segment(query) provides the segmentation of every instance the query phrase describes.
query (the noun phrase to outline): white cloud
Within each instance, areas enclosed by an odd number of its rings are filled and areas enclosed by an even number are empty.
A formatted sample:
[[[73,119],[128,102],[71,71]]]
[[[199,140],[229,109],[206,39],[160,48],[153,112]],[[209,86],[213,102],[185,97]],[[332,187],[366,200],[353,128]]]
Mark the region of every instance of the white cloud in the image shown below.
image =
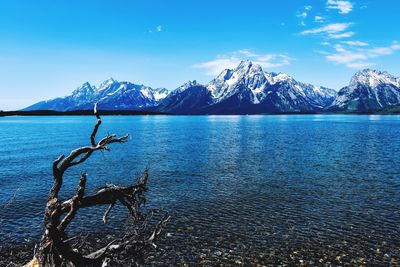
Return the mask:
[[[157,32],[161,32],[162,30],[162,25],[158,25],[156,28],[156,30]]]
[[[374,48],[369,50],[372,55],[377,56],[382,56],[389,55],[393,54],[393,52],[400,49],[397,45],[393,45],[389,47],[382,47]]]
[[[353,24],[351,23],[334,23],[332,24],[328,24],[324,26],[318,28],[307,30],[301,32],[302,35],[325,34],[328,38],[335,39],[350,37],[354,35],[354,32],[346,32],[346,30]]]
[[[328,0],[327,3],[327,8],[330,9],[335,9],[339,10],[339,13],[342,14],[347,14],[351,12],[353,8],[353,4],[352,3],[348,1],[338,0]]]
[[[337,45],[333,48],[335,49],[335,53],[331,54],[328,54],[326,57],[327,60],[332,62],[336,64],[344,64],[346,65],[354,63],[359,63],[364,61],[368,59],[368,55],[365,53],[348,50],[341,45]]]
[[[207,75],[214,76],[220,74],[223,70],[235,68],[243,60],[248,59],[264,68],[273,68],[285,66],[290,64],[294,59],[285,54],[257,54],[248,49],[243,49],[224,55],[219,55],[216,59],[200,63],[193,65],[193,67],[198,68],[204,69]]]
[[[206,70],[206,74],[211,76],[218,75],[222,70],[234,68],[235,66],[239,64],[240,60],[238,61],[237,59],[231,58],[221,58],[217,59],[193,65],[193,67],[197,68],[201,68]]]
[[[306,25],[305,21],[308,16],[308,12],[312,9],[312,6],[311,6],[307,5],[309,6],[304,6],[304,7],[303,11],[298,12],[296,16],[301,19],[300,24],[300,25],[305,26],[306,26]]]
[[[370,45],[368,43],[360,41],[343,41],[340,43],[346,44],[350,46],[359,46],[361,47]]]
[[[373,66],[375,64],[368,62],[351,62],[353,63],[348,63],[346,66],[350,68],[357,69],[362,69]]]
[[[352,37],[355,33],[351,31],[342,33],[334,34],[328,34],[328,38],[333,39],[340,39]]]
[[[393,44],[391,46],[392,49],[396,50],[400,50],[400,44],[396,41],[397,42],[393,42]]]
[[[304,19],[307,18],[308,14],[306,11],[304,11],[300,13],[296,16],[302,18]]]
[[[398,50],[400,50],[400,44],[395,42],[391,45],[386,47],[381,47],[367,48],[360,46],[353,48],[346,48],[342,45],[334,45],[335,53],[329,53],[325,56],[327,60],[336,64],[342,64],[350,68],[364,68],[375,64],[371,60],[378,57],[390,55],[394,53]]]
[[[325,18],[321,16],[315,16],[314,19],[315,22],[319,22],[320,23],[324,22]]]

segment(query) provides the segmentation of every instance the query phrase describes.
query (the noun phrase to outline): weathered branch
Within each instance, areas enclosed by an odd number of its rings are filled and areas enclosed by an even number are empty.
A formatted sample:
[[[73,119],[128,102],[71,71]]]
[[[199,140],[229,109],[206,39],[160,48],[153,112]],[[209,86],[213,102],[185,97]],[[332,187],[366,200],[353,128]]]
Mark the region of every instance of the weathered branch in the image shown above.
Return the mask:
[[[159,221],[148,236],[135,230],[131,232],[128,231],[122,238],[116,239],[105,246],[91,253],[84,255],[77,247],[73,248],[70,241],[76,238],[68,238],[66,231],[67,227],[74,218],[81,208],[88,208],[100,205],[108,205],[102,218],[105,224],[109,215],[115,205],[119,203],[126,207],[133,221],[133,224],[144,220],[147,216],[143,216],[140,209],[145,203],[145,194],[147,191],[147,184],[149,173],[147,168],[142,177],[138,179],[134,185],[128,186],[107,185],[101,188],[93,195],[85,196],[85,191],[87,179],[87,173],[81,175],[75,195],[68,200],[62,201],[59,198],[59,193],[62,187],[64,174],[70,167],[78,165],[86,161],[95,151],[102,150],[109,150],[109,145],[115,143],[125,143],[128,139],[128,135],[118,137],[114,134],[110,134],[96,142],[96,136],[99,128],[102,122],[97,110],[97,103],[94,108],[94,113],[97,120],[90,137],[90,145],[78,148],[70,152],[67,156],[63,155],[59,156],[53,163],[52,167],[53,171],[53,184],[49,194],[45,212],[45,232],[34,259],[32,262],[38,262],[43,266],[70,266],[71,264],[77,266],[101,266],[102,263],[109,262],[114,258],[119,258],[115,253],[128,250],[139,251],[150,245],[154,245],[154,241],[170,218],[167,215]],[[135,256],[138,253],[130,253]]]
[[[75,216],[79,208],[79,204],[83,197],[85,190],[86,182],[86,178],[87,174],[82,174],[79,183],[77,190],[77,194],[70,200],[71,206],[71,207],[68,213],[60,223],[57,227],[59,231],[64,231],[67,226]]]
[[[97,110],[97,103],[95,103],[94,110],[94,115],[96,116],[97,120],[97,122],[95,126],[91,135],[91,142],[92,146],[96,146],[95,139],[98,129],[102,122]]]
[[[136,185],[132,186],[124,187],[113,185],[108,185],[102,188],[96,193],[94,195],[83,197],[80,201],[78,205],[79,208],[85,208],[94,206],[99,205],[110,205],[114,204],[118,201],[123,202],[122,204],[130,206],[129,205],[130,202],[133,206],[132,200],[139,194],[145,193],[147,190],[147,186],[148,172],[146,171],[142,179],[139,179]],[[62,212],[69,212],[71,208],[72,204],[71,199],[62,203]],[[135,209],[137,208],[135,205]]]

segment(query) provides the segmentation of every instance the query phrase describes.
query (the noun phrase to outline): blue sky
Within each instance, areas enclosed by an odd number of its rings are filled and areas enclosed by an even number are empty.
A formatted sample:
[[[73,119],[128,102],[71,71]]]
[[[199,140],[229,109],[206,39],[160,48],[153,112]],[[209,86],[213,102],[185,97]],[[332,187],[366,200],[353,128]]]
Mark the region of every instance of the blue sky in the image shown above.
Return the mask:
[[[208,83],[222,68],[232,67],[243,59],[250,59],[262,65],[265,71],[285,72],[301,81],[326,86],[337,90],[346,85],[355,71],[368,67],[387,71],[400,77],[400,35],[399,24],[400,2],[391,0],[313,0],[309,1],[297,0],[198,1],[138,0],[74,0],[42,1],[0,0],[0,7],[0,109],[8,110],[22,108],[37,101],[65,95],[86,81],[96,85],[109,77],[151,86],[173,89],[187,81],[195,79],[202,83]]]

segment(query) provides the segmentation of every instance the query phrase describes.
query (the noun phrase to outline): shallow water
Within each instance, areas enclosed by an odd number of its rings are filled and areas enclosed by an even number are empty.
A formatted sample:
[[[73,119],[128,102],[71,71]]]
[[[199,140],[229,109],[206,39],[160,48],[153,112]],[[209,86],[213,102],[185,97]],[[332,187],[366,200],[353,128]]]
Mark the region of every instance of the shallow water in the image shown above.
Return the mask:
[[[168,234],[160,242],[159,249],[153,253],[148,262],[155,264],[212,263],[219,262],[236,265],[247,264],[309,263],[355,264],[364,263],[383,266],[400,261],[400,116],[312,115],[276,116],[105,116],[98,137],[107,133],[131,134],[130,142],[123,144],[114,144],[111,152],[97,153],[84,164],[68,172],[63,187],[63,195],[68,196],[74,192],[81,172],[88,172],[88,194],[106,183],[129,184],[147,165],[151,172],[149,207],[158,207],[173,213],[173,220],[166,230]],[[51,161],[61,154],[88,143],[95,118],[83,116],[65,117],[0,117],[0,203],[4,203],[16,192],[15,201],[1,212],[0,242],[17,243],[38,239],[42,232],[42,213],[51,181]],[[93,232],[93,226],[99,227],[104,208],[91,212],[81,212],[73,226],[84,232]],[[120,225],[125,211],[121,208],[113,211],[110,226],[101,226],[100,230]]]

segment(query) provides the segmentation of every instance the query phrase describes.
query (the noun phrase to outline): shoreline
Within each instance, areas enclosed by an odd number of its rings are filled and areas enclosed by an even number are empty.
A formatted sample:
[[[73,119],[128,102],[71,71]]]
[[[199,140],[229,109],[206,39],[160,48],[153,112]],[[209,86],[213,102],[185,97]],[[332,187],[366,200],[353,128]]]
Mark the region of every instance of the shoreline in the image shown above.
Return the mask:
[[[131,110],[99,110],[100,114],[105,116],[120,115],[132,116],[155,115],[185,116],[219,116],[236,115],[243,116],[276,115],[400,115],[400,110],[396,110],[392,111],[390,110],[362,112],[297,112],[275,113],[257,113],[245,114],[247,113],[239,114],[226,114],[222,113],[218,114],[212,114],[186,113],[178,114],[170,113],[158,112]],[[0,117],[19,116],[93,116],[93,110],[83,110],[65,111],[43,110],[35,110],[33,111],[0,111]]]
[[[11,116],[94,116],[93,110],[85,110],[63,111],[65,112],[50,110],[36,110],[32,111],[0,111],[0,117]],[[168,115],[167,113],[157,112],[142,111],[132,110],[98,110],[103,115],[136,115]]]

